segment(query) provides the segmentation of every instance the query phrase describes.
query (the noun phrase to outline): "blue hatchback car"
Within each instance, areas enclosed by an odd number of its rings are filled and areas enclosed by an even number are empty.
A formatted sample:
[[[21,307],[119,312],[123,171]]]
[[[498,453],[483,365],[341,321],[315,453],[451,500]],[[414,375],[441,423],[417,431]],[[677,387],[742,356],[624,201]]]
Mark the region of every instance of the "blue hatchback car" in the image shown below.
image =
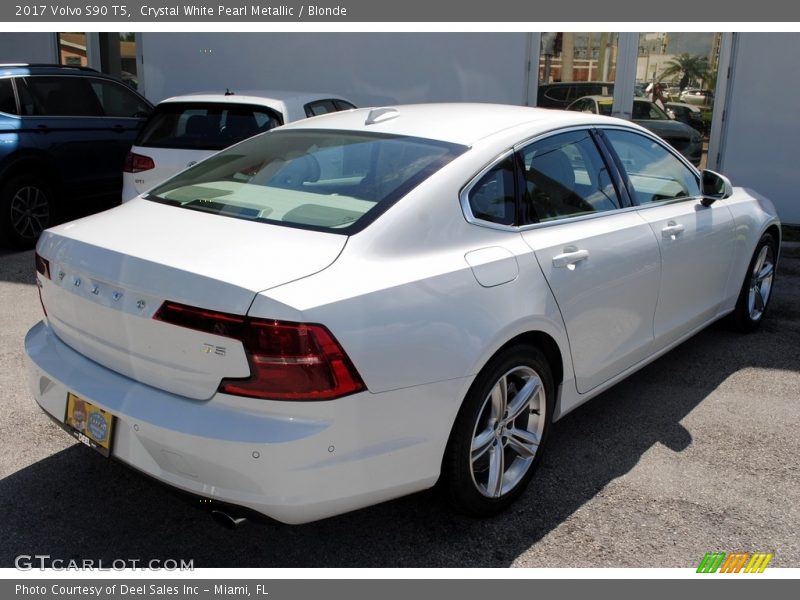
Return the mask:
[[[122,169],[125,157],[141,126],[152,110],[152,105],[142,96],[118,79],[87,68],[52,65],[0,65],[0,243],[13,248],[32,247],[43,230],[53,224],[60,207],[67,201],[97,197],[119,198],[122,185]]]

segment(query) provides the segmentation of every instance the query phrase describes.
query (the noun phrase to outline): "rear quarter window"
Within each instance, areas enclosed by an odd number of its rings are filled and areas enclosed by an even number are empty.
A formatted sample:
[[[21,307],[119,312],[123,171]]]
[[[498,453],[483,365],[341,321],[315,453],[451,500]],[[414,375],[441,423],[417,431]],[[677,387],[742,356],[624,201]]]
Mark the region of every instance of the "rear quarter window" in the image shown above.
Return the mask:
[[[17,83],[22,103],[22,113],[26,115],[49,116],[84,116],[97,117],[105,115],[102,106],[92,87],[89,79],[84,77],[68,76],[33,76],[18,78]]]
[[[3,79],[0,79],[0,112],[8,114],[17,115],[18,113],[12,82],[10,78]]]

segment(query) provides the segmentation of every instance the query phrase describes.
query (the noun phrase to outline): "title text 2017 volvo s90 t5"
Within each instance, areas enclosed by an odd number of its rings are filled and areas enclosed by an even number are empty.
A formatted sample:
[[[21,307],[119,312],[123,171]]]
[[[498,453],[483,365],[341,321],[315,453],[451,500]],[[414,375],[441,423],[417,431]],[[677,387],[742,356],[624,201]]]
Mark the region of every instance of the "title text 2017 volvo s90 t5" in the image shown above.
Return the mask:
[[[47,230],[37,246],[37,280],[46,317],[26,335],[32,393],[45,411],[86,444],[179,489],[255,510],[287,523],[301,523],[345,512],[440,484],[457,509],[475,515],[495,514],[520,496],[541,459],[552,422],[680,343],[709,323],[727,315],[740,330],[755,329],[767,310],[779,250],[780,226],[771,202],[709,171],[701,173],[662,140],[635,124],[602,116],[497,105],[443,104],[361,109],[293,123],[232,146],[119,208]]]

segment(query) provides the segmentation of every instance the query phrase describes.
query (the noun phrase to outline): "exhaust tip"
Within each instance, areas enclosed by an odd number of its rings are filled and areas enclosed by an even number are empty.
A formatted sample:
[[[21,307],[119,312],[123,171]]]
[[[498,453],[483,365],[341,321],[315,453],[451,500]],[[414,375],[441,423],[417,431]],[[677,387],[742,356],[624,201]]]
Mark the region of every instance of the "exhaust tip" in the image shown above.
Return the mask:
[[[224,511],[215,509],[211,511],[211,516],[214,521],[228,529],[236,529],[246,522],[246,517],[237,517]]]

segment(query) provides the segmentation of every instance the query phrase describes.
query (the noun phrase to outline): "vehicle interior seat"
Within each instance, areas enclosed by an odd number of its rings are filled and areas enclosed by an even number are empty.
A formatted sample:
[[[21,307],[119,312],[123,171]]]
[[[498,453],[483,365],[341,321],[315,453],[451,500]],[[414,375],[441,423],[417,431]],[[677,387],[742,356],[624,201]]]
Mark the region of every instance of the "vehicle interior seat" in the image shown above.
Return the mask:
[[[575,173],[571,160],[564,151],[559,148],[545,150],[533,157],[526,174],[528,200],[531,208],[540,221],[560,216],[585,212],[593,212],[594,208],[575,191],[576,186]]]

